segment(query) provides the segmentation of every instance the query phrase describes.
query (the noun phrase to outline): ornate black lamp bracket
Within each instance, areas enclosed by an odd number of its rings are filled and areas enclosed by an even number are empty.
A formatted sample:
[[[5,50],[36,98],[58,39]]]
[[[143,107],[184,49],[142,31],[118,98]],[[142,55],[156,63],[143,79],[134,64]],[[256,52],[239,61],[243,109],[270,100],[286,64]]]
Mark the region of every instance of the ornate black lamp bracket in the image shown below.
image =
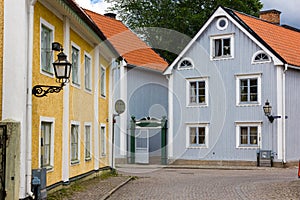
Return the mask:
[[[61,82],[61,86],[52,86],[42,85],[38,85],[34,86],[32,90],[32,94],[37,97],[43,97],[47,96],[48,93],[58,93],[62,90],[64,85],[66,84],[62,83]]]

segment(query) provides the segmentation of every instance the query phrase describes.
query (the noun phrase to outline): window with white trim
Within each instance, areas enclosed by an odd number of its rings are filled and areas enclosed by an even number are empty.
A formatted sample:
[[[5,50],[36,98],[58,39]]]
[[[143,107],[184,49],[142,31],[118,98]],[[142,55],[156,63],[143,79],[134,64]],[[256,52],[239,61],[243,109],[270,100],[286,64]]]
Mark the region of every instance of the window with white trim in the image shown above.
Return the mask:
[[[102,65],[100,68],[100,93],[102,97],[106,97],[106,70]]]
[[[214,36],[210,38],[211,48],[211,59],[222,59],[233,58],[234,54],[234,38],[232,34],[230,35]]]
[[[72,83],[78,86],[80,85],[80,48],[74,45],[72,45]]]
[[[183,58],[178,64],[178,70],[180,70],[193,69],[194,67],[194,65],[191,59],[189,58]]]
[[[255,53],[252,58],[252,64],[257,64],[266,63],[271,61],[270,57],[263,51],[259,51]]]
[[[88,91],[92,91],[92,81],[91,66],[91,58],[87,55],[85,55],[84,60],[84,64],[85,68],[84,72],[85,82],[85,89]]]
[[[250,123],[252,122],[246,123],[246,122],[244,123],[236,123],[236,141],[237,139],[236,146],[237,148],[250,147],[257,148],[261,145],[259,143],[261,132],[261,123]]]
[[[106,156],[106,126],[105,124],[101,124],[100,129],[100,153],[101,156]]]
[[[85,124],[85,160],[90,160],[91,158],[91,125],[89,124]]]
[[[41,28],[40,39],[40,57],[41,71],[47,74],[52,75],[53,75],[53,69],[52,65],[53,61],[53,56],[51,46],[54,39],[54,26],[41,19],[41,23],[40,30]]]
[[[222,17],[218,19],[216,23],[216,25],[219,30],[225,30],[226,29],[228,25],[228,21],[227,18],[223,17]]]
[[[74,164],[79,162],[80,158],[80,149],[79,136],[80,138],[79,131],[79,123],[75,123],[71,124],[71,135],[70,139],[71,145],[70,143],[71,149],[71,163]]]
[[[189,124],[191,125],[187,125],[186,132],[187,130],[187,147],[202,147],[207,148],[208,146],[208,124]]]
[[[236,81],[237,87],[236,85],[237,91],[237,105],[260,105],[261,99],[261,75],[240,75],[236,76]]]
[[[40,142],[41,158],[40,163],[41,168],[45,168],[49,169],[53,168],[53,164],[54,164],[53,160],[54,156],[54,119],[41,119],[41,123],[40,125],[41,129]]]
[[[187,97],[188,106],[196,106],[207,105],[208,93],[208,83],[207,85],[208,79],[206,78],[200,78],[198,79],[187,79]]]

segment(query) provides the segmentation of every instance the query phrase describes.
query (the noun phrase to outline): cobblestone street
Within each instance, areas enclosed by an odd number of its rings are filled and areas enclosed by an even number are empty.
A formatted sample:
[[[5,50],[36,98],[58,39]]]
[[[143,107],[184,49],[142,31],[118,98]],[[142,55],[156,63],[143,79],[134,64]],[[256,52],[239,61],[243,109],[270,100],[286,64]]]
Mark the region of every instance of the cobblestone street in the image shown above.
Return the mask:
[[[140,168],[138,169],[119,169],[120,173],[137,176],[138,178],[128,183],[111,195],[109,200],[116,199],[201,199],[226,199],[231,200],[235,199],[264,200],[274,199],[287,200],[300,200],[300,181],[297,176],[297,168],[289,169],[267,168],[262,169],[244,170],[200,169],[162,169],[152,170]]]

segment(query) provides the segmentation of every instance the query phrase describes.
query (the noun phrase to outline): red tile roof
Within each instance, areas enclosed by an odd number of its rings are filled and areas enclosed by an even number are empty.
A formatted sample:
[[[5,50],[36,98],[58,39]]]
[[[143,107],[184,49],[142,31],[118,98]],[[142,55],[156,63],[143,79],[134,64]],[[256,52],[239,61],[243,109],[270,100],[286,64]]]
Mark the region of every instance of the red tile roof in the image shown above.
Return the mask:
[[[135,34],[121,22],[118,20],[105,16],[99,14],[88,10],[84,10],[96,24],[110,42],[115,48],[118,52],[127,62],[129,64],[134,66],[148,68],[154,70],[160,71],[164,71],[168,67],[168,63],[162,58],[152,49]]]
[[[273,24],[257,18],[243,14],[238,12],[233,12],[244,22],[263,40],[276,52],[285,60],[288,64],[300,67],[300,32],[293,30],[277,25]]]

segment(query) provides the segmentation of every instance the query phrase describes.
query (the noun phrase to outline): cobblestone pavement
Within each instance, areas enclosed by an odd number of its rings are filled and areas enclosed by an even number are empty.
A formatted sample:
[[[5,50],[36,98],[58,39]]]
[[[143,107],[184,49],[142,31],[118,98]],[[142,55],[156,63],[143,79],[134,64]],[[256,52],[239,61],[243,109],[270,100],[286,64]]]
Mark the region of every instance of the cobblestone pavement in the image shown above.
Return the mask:
[[[297,175],[298,168],[289,169],[267,168],[264,169],[244,170],[200,169],[159,169],[150,171],[146,169],[137,169],[125,170],[119,169],[124,174],[137,176],[137,179],[128,183],[111,195],[109,200],[118,199],[128,199],[132,200],[137,199],[182,199],[186,200],[191,199],[212,200],[216,199],[235,200],[269,200],[273,199],[284,200],[300,200],[300,180]]]

